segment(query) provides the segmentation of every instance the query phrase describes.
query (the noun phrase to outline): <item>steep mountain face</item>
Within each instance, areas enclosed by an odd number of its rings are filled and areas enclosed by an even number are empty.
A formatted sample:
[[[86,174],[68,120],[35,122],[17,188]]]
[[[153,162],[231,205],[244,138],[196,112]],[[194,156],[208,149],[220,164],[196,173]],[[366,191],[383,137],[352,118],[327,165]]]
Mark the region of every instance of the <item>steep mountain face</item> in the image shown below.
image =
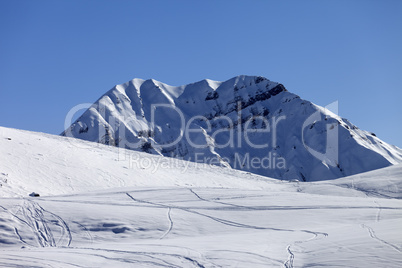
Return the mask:
[[[97,101],[80,117],[62,133],[62,135],[134,150],[197,162],[225,166],[279,179],[307,181],[312,181],[338,178],[384,167],[402,162],[402,150],[378,139],[374,134],[359,129],[348,121],[341,118],[324,108],[302,99],[298,96],[287,91],[283,85],[262,77],[246,76],[238,76],[224,82],[206,80],[179,87],[170,86],[157,81],[136,79],[114,87]]]

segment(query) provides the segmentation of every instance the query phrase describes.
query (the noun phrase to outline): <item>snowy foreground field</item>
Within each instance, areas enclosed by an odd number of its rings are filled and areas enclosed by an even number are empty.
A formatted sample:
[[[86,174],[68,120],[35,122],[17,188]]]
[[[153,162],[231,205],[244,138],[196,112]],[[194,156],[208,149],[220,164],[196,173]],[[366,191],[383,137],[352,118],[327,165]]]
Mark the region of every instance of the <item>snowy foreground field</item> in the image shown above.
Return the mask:
[[[43,134],[4,128],[0,128],[0,267],[402,267],[402,165],[335,180],[310,183],[280,181],[226,168],[212,167],[114,148],[92,143]],[[38,192],[41,197],[28,197],[31,192]]]

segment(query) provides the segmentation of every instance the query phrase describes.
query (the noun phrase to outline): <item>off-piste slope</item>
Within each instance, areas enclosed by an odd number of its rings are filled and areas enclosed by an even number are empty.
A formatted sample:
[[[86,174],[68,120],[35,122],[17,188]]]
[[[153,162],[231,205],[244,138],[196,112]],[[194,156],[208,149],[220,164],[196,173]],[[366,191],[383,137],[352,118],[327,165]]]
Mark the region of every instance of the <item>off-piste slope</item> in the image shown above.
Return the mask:
[[[402,238],[400,230],[402,223],[402,165],[397,165],[339,179],[314,182],[303,182],[272,179],[224,167],[210,166],[63,137],[5,128],[0,128],[0,267],[7,267],[255,267],[402,267]],[[28,197],[32,191],[39,193],[41,197]]]

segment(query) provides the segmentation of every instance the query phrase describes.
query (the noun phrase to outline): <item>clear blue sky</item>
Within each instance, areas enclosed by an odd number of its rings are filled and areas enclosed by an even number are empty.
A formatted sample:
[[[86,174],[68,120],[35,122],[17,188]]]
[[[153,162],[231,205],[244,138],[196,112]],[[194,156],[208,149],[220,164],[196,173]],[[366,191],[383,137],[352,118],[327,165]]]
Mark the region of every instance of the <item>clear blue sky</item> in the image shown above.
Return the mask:
[[[0,126],[58,134],[63,131],[64,118],[70,108],[79,103],[96,101],[101,95],[114,86],[137,77],[145,79],[152,78],[173,85],[180,85],[204,79],[225,80],[240,74],[261,75],[285,85],[288,90],[306,99],[323,106],[338,99],[340,107],[339,114],[363,129],[371,131],[385,141],[402,147],[402,1],[341,1],[121,1],[42,1],[0,0]]]

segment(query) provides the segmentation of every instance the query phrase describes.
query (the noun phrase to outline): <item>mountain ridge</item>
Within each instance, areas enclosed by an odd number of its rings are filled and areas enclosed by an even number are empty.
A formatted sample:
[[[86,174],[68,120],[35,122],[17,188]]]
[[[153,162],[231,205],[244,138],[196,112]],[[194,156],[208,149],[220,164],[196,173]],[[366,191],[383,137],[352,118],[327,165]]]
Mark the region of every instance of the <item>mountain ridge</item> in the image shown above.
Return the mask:
[[[206,79],[193,83],[176,87],[151,79],[137,79],[115,86],[100,98],[61,135],[73,137],[105,144],[198,162],[222,165],[280,179],[310,181],[343,177],[395,164],[402,162],[402,150],[382,141],[370,133],[359,129],[347,120],[332,113],[325,108],[302,99],[298,95],[291,93],[281,84],[260,76],[251,76],[241,75],[222,82]],[[257,167],[251,165],[258,162]]]

